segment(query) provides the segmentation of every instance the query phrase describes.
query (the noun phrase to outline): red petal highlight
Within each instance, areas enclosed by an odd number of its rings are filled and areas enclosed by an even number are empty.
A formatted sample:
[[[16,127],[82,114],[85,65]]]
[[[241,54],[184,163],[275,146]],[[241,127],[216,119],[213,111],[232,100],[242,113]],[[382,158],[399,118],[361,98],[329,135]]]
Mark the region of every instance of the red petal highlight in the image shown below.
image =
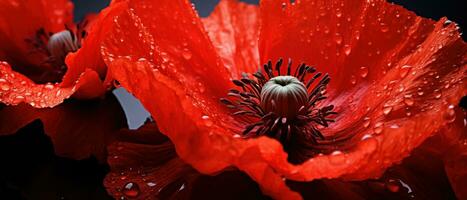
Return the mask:
[[[202,52],[194,53],[190,63],[176,58],[175,51],[181,49],[179,45],[186,36],[178,34],[183,29],[192,30],[189,22],[179,26],[172,26],[174,18],[186,23],[194,18],[185,18],[186,13],[192,13],[191,8],[167,1],[158,3],[158,7],[144,4],[139,8],[119,16],[116,23],[132,32],[112,31],[104,45],[103,53],[112,73],[119,82],[142,102],[159,124],[160,130],[173,141],[181,158],[203,173],[215,173],[229,166],[236,166],[258,182],[265,193],[279,199],[299,199],[300,195],[289,190],[283,181],[283,177],[303,182],[324,178],[339,178],[357,180],[379,177],[388,167],[400,161],[427,138],[451,121],[440,113],[449,112],[449,104],[455,104],[466,91],[463,82],[465,78],[465,57],[466,47],[456,31],[454,25],[445,26],[445,20],[436,23],[416,17],[419,24],[423,21],[427,27],[419,25],[412,36],[417,36],[414,40],[404,41],[398,36],[386,46],[381,42],[387,52],[395,52],[398,56],[389,58],[395,63],[384,72],[385,76],[367,75],[371,81],[357,87],[351,87],[341,81],[331,86],[329,103],[335,103],[340,113],[336,125],[325,130],[326,135],[355,136],[333,144],[340,150],[330,155],[317,156],[300,165],[289,164],[280,144],[275,140],[263,137],[254,139],[244,140],[235,135],[240,128],[235,120],[218,102],[218,98],[224,96],[225,78],[222,67],[215,68],[209,65],[203,69],[221,76],[208,76],[199,72],[200,63],[206,63]],[[263,1],[261,5],[272,16],[263,16],[264,25],[271,25],[271,32],[265,31],[260,43],[261,58],[291,57],[295,60],[304,60],[305,53],[296,49],[309,50],[309,45],[300,43],[292,33],[276,31],[286,29],[287,20],[300,24],[303,16],[294,14],[286,2],[285,12],[280,2]],[[374,22],[369,17],[379,13],[378,8],[408,16],[416,16],[401,8],[379,0],[374,5],[360,1],[368,9],[364,21]],[[313,56],[322,70],[330,61],[325,58]],[[146,15],[144,7],[153,9],[151,19]],[[384,69],[376,59],[373,64],[376,70]],[[340,79],[345,76],[333,72],[334,68],[328,72]],[[405,48],[410,43],[415,41],[420,47]],[[294,9],[299,9],[305,2],[297,1]],[[204,37],[198,38],[197,28],[193,36],[204,42]],[[198,82],[204,83],[204,90],[196,86]],[[411,65],[410,73],[406,71],[405,65]],[[425,93],[418,97],[418,87]],[[168,68],[173,61],[176,68]],[[171,11],[170,17],[166,16],[167,9]],[[323,42],[329,41],[330,37],[324,37]],[[290,39],[291,44],[285,45],[285,41]],[[284,26],[277,30],[277,23]],[[336,14],[325,9],[327,14]],[[188,71],[187,66],[192,66],[192,71]],[[365,116],[370,119],[367,126]],[[302,12],[310,15],[316,12]],[[166,35],[176,33],[177,37]],[[396,23],[389,28],[397,28]],[[277,44],[284,44],[282,49]],[[144,16],[139,18],[140,11]]]
[[[72,100],[66,102],[54,108],[37,109],[27,105],[23,104],[16,106],[6,106],[0,109],[0,120],[3,124],[0,128],[0,135],[5,135],[12,134],[22,127],[39,118],[44,125],[45,133],[51,138],[55,151],[56,155],[77,159],[83,159],[93,155],[102,161],[105,159],[106,154],[105,150],[106,146],[113,137],[114,133],[126,125],[125,116],[117,100],[113,96],[109,95],[104,99],[84,102]]]
[[[259,24],[259,8],[255,5],[250,5],[234,0],[222,0],[217,6],[215,10],[211,13],[209,17],[202,19],[205,28],[213,44],[216,48],[218,55],[221,56],[225,66],[229,69],[233,78],[238,79],[242,72],[253,73],[257,71],[260,65],[259,61],[258,46]]]
[[[72,24],[73,16],[72,10],[74,5],[69,0],[51,0],[37,1],[15,0],[5,1],[0,2],[0,60],[9,62],[20,72],[31,75],[39,69],[31,69],[31,67],[39,67],[39,65],[45,58],[39,55],[32,53],[31,48],[25,39],[30,38],[42,27],[47,31],[52,32],[58,32],[64,30],[66,24]]]

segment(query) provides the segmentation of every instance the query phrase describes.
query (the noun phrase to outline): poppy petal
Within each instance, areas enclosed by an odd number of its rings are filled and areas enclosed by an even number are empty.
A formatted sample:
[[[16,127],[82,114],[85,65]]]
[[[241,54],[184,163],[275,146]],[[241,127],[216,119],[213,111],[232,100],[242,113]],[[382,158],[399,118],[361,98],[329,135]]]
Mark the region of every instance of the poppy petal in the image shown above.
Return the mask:
[[[64,30],[66,24],[72,24],[73,16],[73,4],[67,0],[54,0],[36,1],[32,2],[23,0],[16,0],[12,1],[1,1],[0,6],[0,60],[10,62],[14,67],[14,69],[31,77],[40,76],[45,69],[39,69],[47,66],[38,64],[45,60],[44,55],[34,53],[30,45],[25,41],[35,35],[37,31],[41,28],[49,32],[56,32]]]
[[[5,106],[0,109],[0,120],[3,124],[0,128],[0,135],[7,135],[16,133],[16,131],[35,120],[40,119],[44,125],[45,133],[51,138],[55,151],[56,155],[77,159],[85,159],[92,155],[96,156],[102,162],[105,158],[105,150],[106,146],[112,138],[114,133],[126,125],[125,116],[118,102],[114,96],[109,95],[103,99],[84,101],[71,100],[67,101],[60,105],[53,108],[49,108],[37,109],[25,104],[21,104],[16,106]]]
[[[393,78],[400,77],[400,66],[390,71],[377,83],[341,94],[339,106],[354,96],[354,103],[349,103],[345,111],[341,106],[340,113],[353,111],[358,119],[352,119],[344,113],[336,126],[328,129],[346,133],[355,129],[353,142],[345,143],[353,146],[341,152],[337,151],[330,155],[317,156],[300,165],[293,165],[287,162],[287,155],[278,141],[264,137],[245,140],[235,133],[239,132],[235,119],[223,108],[219,106],[218,99],[223,96],[224,78],[215,76],[206,77],[206,74],[184,73],[180,76],[165,67],[163,60],[172,61],[176,56],[166,57],[164,53],[167,49],[173,50],[182,36],[170,41],[160,39],[165,37],[152,37],[154,33],[164,36],[156,31],[166,30],[165,35],[174,31],[167,31],[166,27],[173,29],[172,22],[174,15],[169,18],[162,14],[161,17],[152,15],[152,19],[139,18],[138,11],[131,11],[119,16],[116,23],[133,31],[123,33],[115,30],[109,33],[109,40],[105,41],[103,51],[105,60],[114,76],[124,87],[139,99],[158,123],[160,130],[172,140],[176,147],[178,155],[185,161],[201,172],[210,174],[215,173],[229,166],[234,166],[243,171],[260,184],[261,190],[275,198],[294,199],[301,198],[298,194],[288,189],[283,178],[301,181],[308,181],[324,178],[341,178],[355,180],[361,180],[380,176],[384,170],[408,155],[410,151],[448,122],[439,112],[443,112],[465,92],[458,80],[463,78],[461,71],[466,69],[458,55],[466,48],[460,40],[453,25],[445,27],[443,22],[437,23],[430,35],[424,42],[420,53],[415,53],[401,61],[414,66],[417,70],[417,77],[421,79],[426,78],[437,86],[445,87],[444,82],[454,80],[448,88],[443,89],[443,95],[439,97],[433,88],[423,87],[426,96],[414,99],[420,104],[415,104],[412,116],[408,118],[399,105],[393,105],[389,111],[382,108],[384,100],[388,100],[391,95],[399,99],[406,95],[389,93],[377,98],[371,91],[382,91]],[[411,77],[403,81],[407,88],[417,88],[424,81],[416,81]],[[162,2],[160,13],[167,9],[177,13],[178,4],[174,5],[168,2]],[[200,90],[195,81],[180,81],[189,78],[196,80],[197,75],[206,87]],[[364,127],[363,118],[367,113],[375,127]],[[176,70],[184,71],[189,63],[178,61]],[[175,15],[180,22],[186,20],[183,15],[191,12],[185,11]],[[439,81],[428,75],[431,70],[440,73]],[[429,46],[443,44],[442,50],[430,51]],[[219,67],[208,73],[220,73],[223,68]],[[407,134],[420,130],[425,130],[419,134]],[[198,66],[201,62],[197,59],[192,66]],[[441,34],[443,30],[454,35]],[[439,60],[436,62],[427,62],[434,58]],[[364,133],[377,133],[370,137]],[[348,124],[355,124],[356,128],[349,127]],[[189,29],[185,25],[179,28]],[[161,46],[155,46],[160,43],[155,38],[160,40]],[[264,0],[262,6],[268,2]],[[429,124],[426,119],[431,119]],[[433,109],[427,109],[431,105]]]
[[[259,61],[258,46],[259,24],[259,8],[255,5],[251,5],[235,0],[221,0],[213,12],[207,18],[203,18],[202,21],[207,32],[212,42],[227,68],[229,69],[233,78],[239,79],[240,74],[244,72],[248,73],[252,73],[257,71],[260,65]],[[237,11],[241,9],[241,13]]]
[[[137,130],[121,130],[118,135],[117,142],[111,144],[108,148],[109,153],[108,162],[112,171],[107,176],[104,183],[109,193],[116,198],[126,197],[133,199],[215,199],[219,198],[226,199],[257,199],[262,196],[256,183],[237,170],[233,169],[214,176],[203,175],[197,172],[189,165],[185,163],[177,156],[174,146],[167,137],[158,132],[157,127],[154,122],[149,122]]]
[[[106,90],[102,86],[102,82],[96,72],[91,70],[87,70],[81,74],[81,75],[74,85],[68,87],[64,87],[60,84],[54,84],[50,83],[46,84],[37,84],[20,73],[13,71],[8,63],[2,62],[0,65],[0,101],[8,105],[17,105],[23,102],[37,108],[53,107],[61,103],[68,98],[78,90],[80,90],[84,93],[88,92],[92,94],[92,95],[97,94],[103,95]],[[97,85],[101,87],[96,87]]]
[[[158,2],[141,0],[129,1],[130,11],[127,18],[117,22],[115,26],[127,33],[117,33],[119,38],[112,41],[108,41],[106,46],[107,52],[111,51],[117,55],[127,55],[137,60],[141,58],[149,61],[155,63],[154,68],[182,83],[195,85],[197,89],[212,92],[218,95],[225,94],[227,90],[232,84],[228,77],[229,72],[223,65],[203,27],[201,20],[197,17],[196,13],[192,6],[189,2],[180,0],[172,1],[162,1]],[[120,41],[120,38],[131,38],[124,34],[139,36],[141,33],[141,38],[135,38],[131,41]],[[109,59],[113,59],[111,55],[108,55]],[[126,47],[121,45],[122,43],[127,45]],[[131,21],[136,21],[136,24]]]
[[[100,12],[98,16],[94,16],[88,17],[89,21],[88,28],[86,29],[87,35],[82,42],[82,47],[77,52],[68,54],[66,58],[66,62],[68,69],[62,80],[62,86],[67,87],[72,86],[74,83],[84,71],[90,69],[97,72],[99,74],[100,78],[104,80],[104,87],[108,87],[112,78],[106,76],[107,69],[100,53],[100,48],[102,40],[107,36],[105,31],[112,28],[113,23],[111,23],[113,17],[117,15],[127,8],[125,3],[112,3],[111,5]],[[94,98],[103,94],[97,93],[93,94],[85,91],[83,95],[79,90],[75,96],[81,98]],[[102,87],[102,84],[94,86],[97,87]]]
[[[116,198],[125,197],[141,199],[156,199],[165,197],[164,200],[170,197],[174,198],[187,192],[182,189],[188,189],[192,181],[193,175],[197,175],[195,171],[177,157],[173,144],[163,135],[157,132],[157,127],[153,122],[145,125],[136,131],[123,130],[118,133],[117,141],[108,147],[109,154],[108,158],[108,162],[111,167],[111,171],[105,178],[104,183],[109,193]]]

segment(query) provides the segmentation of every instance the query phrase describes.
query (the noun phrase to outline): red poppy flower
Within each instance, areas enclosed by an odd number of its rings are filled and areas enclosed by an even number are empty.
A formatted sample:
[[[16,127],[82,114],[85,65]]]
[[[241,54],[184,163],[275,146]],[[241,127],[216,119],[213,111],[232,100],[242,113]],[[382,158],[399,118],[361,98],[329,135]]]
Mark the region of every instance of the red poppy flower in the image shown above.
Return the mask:
[[[444,18],[437,22],[419,17],[401,7],[380,0],[347,2],[342,0],[326,1],[315,0],[289,1],[262,0],[259,7],[228,0],[222,1],[210,17],[200,20],[188,1],[131,1],[127,3],[131,9],[115,18],[115,29],[111,30],[103,45],[104,60],[115,78],[141,101],[157,122],[160,130],[174,143],[178,156],[201,173],[212,174],[234,167],[246,173],[257,183],[265,194],[282,199],[297,199],[301,196],[288,188],[285,181],[310,181],[320,179],[363,180],[380,177],[387,168],[400,162],[425,140],[456,119],[454,106],[466,92],[465,81],[467,47],[460,37],[455,24]],[[133,154],[133,160],[122,159],[120,165],[145,163],[145,156],[136,157],[138,144],[128,148],[121,148],[122,154]],[[112,188],[111,193],[117,196],[124,192],[135,198],[135,184],[128,184],[119,190]],[[145,174],[160,169],[143,167],[139,173]],[[138,184],[138,189],[151,190],[150,185]],[[109,181],[107,187],[123,187]],[[465,131],[465,125],[452,131]],[[259,66],[265,63],[263,70],[257,73]],[[451,177],[454,187],[458,185],[455,178]],[[288,66],[288,57],[294,63]]]
[[[0,6],[0,102],[9,106],[0,105],[0,118],[2,122],[0,129],[0,135],[15,133],[18,129],[36,119],[41,119],[47,132],[51,136],[58,154],[70,156],[76,158],[84,158],[96,150],[94,144],[100,147],[98,151],[103,151],[103,138],[107,138],[107,133],[120,128],[123,120],[118,104],[113,98],[103,98],[89,102],[80,102],[70,101],[56,108],[50,109],[61,103],[72,95],[78,99],[90,99],[98,97],[104,97],[112,79],[108,76],[106,67],[100,54],[100,44],[105,35],[105,30],[111,28],[113,16],[125,9],[123,4],[114,3],[97,15],[90,15],[81,23],[75,25],[72,20],[72,3],[67,0],[50,0],[32,2],[19,0],[12,1],[1,1]],[[91,117],[103,122],[101,127],[92,126],[97,121],[89,121]],[[95,136],[90,137],[82,132],[90,133]],[[105,115],[116,116],[112,119]],[[94,116],[82,117],[89,114]],[[98,136],[95,132],[103,133]]]

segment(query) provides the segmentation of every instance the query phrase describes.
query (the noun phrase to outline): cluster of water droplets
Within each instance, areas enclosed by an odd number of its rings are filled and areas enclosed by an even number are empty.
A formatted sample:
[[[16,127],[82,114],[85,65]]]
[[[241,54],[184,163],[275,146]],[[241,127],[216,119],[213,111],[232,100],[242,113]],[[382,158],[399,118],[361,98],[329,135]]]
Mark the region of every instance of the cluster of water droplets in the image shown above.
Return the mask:
[[[10,105],[16,105],[22,102],[30,104],[31,106],[39,108],[52,107],[59,104],[63,102],[64,99],[68,98],[76,91],[76,87],[66,88],[61,88],[59,84],[57,83],[36,84],[27,78],[20,74],[12,71],[9,65],[5,62],[0,62],[0,98],[1,102]]]

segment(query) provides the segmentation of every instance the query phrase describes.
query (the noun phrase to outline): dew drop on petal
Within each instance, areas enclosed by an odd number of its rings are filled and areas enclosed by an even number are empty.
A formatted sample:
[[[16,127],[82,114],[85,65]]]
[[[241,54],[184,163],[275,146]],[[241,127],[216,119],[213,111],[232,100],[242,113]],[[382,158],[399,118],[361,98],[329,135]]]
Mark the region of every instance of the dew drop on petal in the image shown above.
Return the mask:
[[[201,117],[204,121],[205,125],[209,127],[213,125],[213,123],[210,119],[209,116],[205,115],[204,115]]]
[[[442,95],[441,91],[437,89],[435,90],[434,91],[434,95],[436,99],[440,99]]]
[[[341,151],[337,150],[332,152],[329,158],[329,160],[332,164],[336,164],[337,165],[341,164],[345,162],[345,156]]]
[[[397,181],[393,179],[389,179],[385,184],[387,189],[392,192],[398,192],[400,188],[400,187]]]
[[[390,126],[390,128],[395,129],[396,129],[400,128],[398,124],[394,124]]]
[[[415,103],[414,102],[412,95],[408,94],[406,95],[404,95],[404,102],[407,106],[411,106]]]
[[[451,104],[449,105],[448,105],[447,109],[444,114],[444,119],[449,123],[451,123],[455,121],[456,117],[456,113],[454,109],[455,107],[455,106]]]
[[[192,54],[188,49],[184,49],[182,53],[183,58],[187,60],[190,60],[192,58]]]
[[[368,73],[368,68],[363,66],[361,67],[360,68],[359,72],[361,77],[363,78],[367,77]]]
[[[351,46],[349,45],[344,45],[343,50],[345,55],[348,55],[346,56],[350,55],[351,51]]]
[[[156,183],[152,182],[148,182],[147,185],[147,186],[152,187],[156,186]]]
[[[366,129],[370,124],[370,118],[369,117],[365,117],[364,120],[363,125]]]
[[[408,65],[405,65],[400,68],[400,73],[399,73],[401,78],[403,78],[407,76],[409,72],[412,67]]]
[[[392,110],[393,109],[392,106],[385,105],[383,108],[383,113],[386,115],[388,115]]]
[[[353,75],[351,75],[350,80],[351,84],[355,85],[357,80],[355,79],[357,78]]]
[[[365,134],[361,139],[362,141],[372,138],[372,135],[370,134]]]
[[[138,185],[137,184],[132,182],[129,182],[125,184],[124,187],[122,191],[125,196],[130,197],[136,197],[140,194],[140,190]]]
[[[50,89],[50,90],[54,88],[54,85],[50,84],[52,83],[48,83],[44,86],[46,89]]]
[[[335,41],[337,45],[340,45],[342,43],[343,39],[342,35],[338,34],[336,34],[335,37]]]
[[[5,91],[9,91],[10,90],[10,86],[9,85],[5,83],[6,84],[1,84],[0,87],[1,90]]]
[[[381,122],[379,122],[375,124],[374,129],[373,129],[376,134],[380,134],[383,130],[383,123]]]

